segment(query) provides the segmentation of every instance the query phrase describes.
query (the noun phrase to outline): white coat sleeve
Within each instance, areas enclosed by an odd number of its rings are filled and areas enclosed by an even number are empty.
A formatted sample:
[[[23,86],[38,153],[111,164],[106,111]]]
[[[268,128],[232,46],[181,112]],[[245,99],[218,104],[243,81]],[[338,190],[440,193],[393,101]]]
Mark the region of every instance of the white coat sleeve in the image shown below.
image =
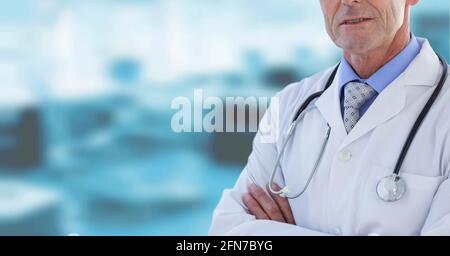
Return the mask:
[[[264,189],[268,183],[277,155],[276,143],[267,141],[270,137],[267,132],[263,132],[261,127],[267,127],[275,124],[276,120],[278,106],[272,103],[261,121],[259,129],[253,141],[253,150],[249,157],[247,164],[243,170],[234,187],[224,191],[221,199],[213,214],[213,220],[209,231],[209,235],[267,236],[280,236],[325,235],[325,234],[293,225],[267,220],[256,220],[254,216],[248,214],[242,200],[242,196],[247,192],[248,184],[255,183]],[[283,185],[282,178],[280,174],[275,178],[279,185]],[[275,128],[278,131],[278,123]],[[272,130],[272,136],[274,131]]]
[[[446,180],[442,182],[439,188],[434,197],[427,219],[423,228],[421,234],[427,236],[450,236],[450,180],[446,178]]]

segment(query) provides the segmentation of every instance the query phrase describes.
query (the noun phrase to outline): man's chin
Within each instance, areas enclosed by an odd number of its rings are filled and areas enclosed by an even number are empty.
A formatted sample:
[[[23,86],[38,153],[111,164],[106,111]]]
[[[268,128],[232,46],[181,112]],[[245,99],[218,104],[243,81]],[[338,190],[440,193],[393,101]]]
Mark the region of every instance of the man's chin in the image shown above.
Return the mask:
[[[370,50],[372,45],[373,45],[374,41],[366,38],[362,38],[360,37],[358,38],[348,38],[338,43],[338,46],[344,50],[346,52],[354,54],[362,54],[366,53]]]

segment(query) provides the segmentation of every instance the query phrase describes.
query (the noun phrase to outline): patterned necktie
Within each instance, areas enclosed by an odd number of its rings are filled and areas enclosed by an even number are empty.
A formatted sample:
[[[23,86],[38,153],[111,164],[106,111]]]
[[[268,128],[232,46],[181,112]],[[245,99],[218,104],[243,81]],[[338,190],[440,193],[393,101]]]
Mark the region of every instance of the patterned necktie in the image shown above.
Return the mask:
[[[351,131],[359,120],[360,118],[360,107],[365,104],[368,100],[376,94],[375,90],[367,84],[356,82],[351,82],[346,85],[344,91],[345,95],[344,96],[344,125],[348,134]]]

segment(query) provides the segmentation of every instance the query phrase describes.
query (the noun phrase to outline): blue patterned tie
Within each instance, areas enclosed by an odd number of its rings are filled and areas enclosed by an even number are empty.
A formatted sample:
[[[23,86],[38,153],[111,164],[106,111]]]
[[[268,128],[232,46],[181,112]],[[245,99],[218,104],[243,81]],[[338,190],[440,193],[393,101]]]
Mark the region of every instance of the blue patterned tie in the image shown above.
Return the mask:
[[[344,125],[348,134],[354,127],[360,118],[360,107],[365,104],[368,100],[376,94],[375,90],[367,84],[356,82],[351,82],[346,85],[344,91]]]

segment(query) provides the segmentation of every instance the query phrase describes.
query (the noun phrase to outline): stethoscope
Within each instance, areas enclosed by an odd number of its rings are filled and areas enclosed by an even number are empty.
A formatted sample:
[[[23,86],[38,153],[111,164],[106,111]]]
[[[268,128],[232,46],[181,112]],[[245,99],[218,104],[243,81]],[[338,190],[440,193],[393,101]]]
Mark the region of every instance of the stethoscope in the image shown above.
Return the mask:
[[[415,122],[404,144],[401,152],[399,156],[393,173],[381,179],[377,184],[376,191],[380,199],[387,202],[393,202],[402,198],[406,191],[407,187],[405,182],[399,174],[401,167],[409,149],[422,123],[438,96],[446,81],[448,70],[448,63],[440,56],[438,56],[443,70],[437,86]],[[308,109],[308,107],[313,100],[319,98],[332,84],[335,78],[339,65],[338,65],[331,74],[324,89],[309,96],[300,107],[296,113],[290,126],[287,131],[287,135],[279,153],[269,181],[269,189],[274,194],[291,199],[297,198],[304,194],[315,174],[321,161],[328,143],[331,131],[331,127],[327,123],[327,128],[322,145],[319,152],[319,156],[316,161],[305,185],[303,189],[294,195],[290,195],[292,191],[288,185],[277,191],[278,190],[273,189],[274,178],[277,170],[280,165],[280,161],[284,153],[286,146],[290,139],[297,125],[303,118]]]

